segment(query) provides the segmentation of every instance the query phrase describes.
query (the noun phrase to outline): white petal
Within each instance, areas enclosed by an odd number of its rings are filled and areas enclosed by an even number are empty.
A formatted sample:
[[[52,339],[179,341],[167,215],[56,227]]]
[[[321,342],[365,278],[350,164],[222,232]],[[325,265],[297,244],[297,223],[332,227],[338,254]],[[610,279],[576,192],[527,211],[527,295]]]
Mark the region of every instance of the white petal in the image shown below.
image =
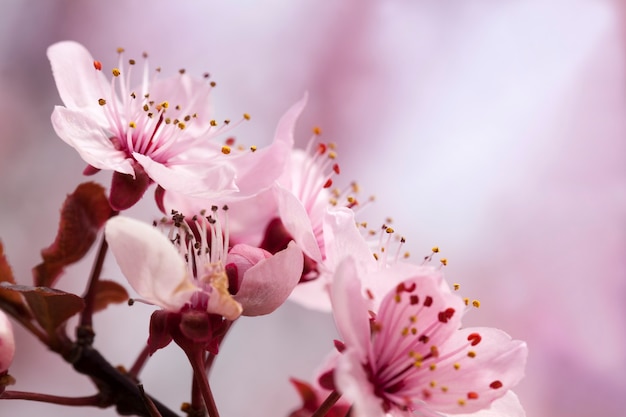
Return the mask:
[[[105,227],[105,234],[107,241],[122,272],[136,292],[144,299],[169,310],[176,311],[186,303],[193,292],[196,288],[188,277],[186,264],[169,239],[153,227],[145,223],[126,217],[118,216],[109,220]]]
[[[138,153],[133,153],[133,157],[142,165],[149,177],[166,190],[176,191],[191,197],[212,198],[218,198],[235,192],[239,189],[235,186],[235,171],[230,165],[224,164],[216,164],[211,166],[191,165],[183,167],[182,165],[174,165],[170,166],[157,162],[146,156]]]
[[[134,171],[125,153],[116,149],[103,130],[97,123],[82,112],[68,109],[57,105],[52,113],[51,120],[57,135],[76,150],[84,161],[97,168],[102,169],[114,170],[126,174],[134,175]]]
[[[105,98],[108,102],[110,97],[103,97],[103,91],[109,91],[108,83],[102,71],[97,71],[94,67],[94,59],[85,47],[78,43],[71,41],[64,41],[52,45],[48,49],[47,54],[51,64],[53,74],[60,97],[67,108],[74,110],[80,110],[101,125],[105,125],[106,121],[105,115],[98,103],[98,98]]]

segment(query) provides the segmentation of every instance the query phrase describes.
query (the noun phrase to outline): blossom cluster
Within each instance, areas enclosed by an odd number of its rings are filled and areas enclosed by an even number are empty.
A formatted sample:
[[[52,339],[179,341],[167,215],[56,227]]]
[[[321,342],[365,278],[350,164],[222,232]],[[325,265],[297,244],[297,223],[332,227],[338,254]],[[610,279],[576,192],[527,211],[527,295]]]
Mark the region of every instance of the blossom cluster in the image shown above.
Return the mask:
[[[108,72],[80,43],[63,42],[50,46],[48,54],[63,106],[55,106],[51,122],[60,138],[75,149],[87,164],[84,174],[90,175],[100,170],[114,171],[106,200],[109,211],[102,222],[106,244],[136,295],[131,299],[158,307],[151,316],[146,351],[150,355],[174,341],[188,356],[203,403],[189,405],[218,416],[206,372],[220,350],[221,340],[240,316],[269,315],[287,300],[332,314],[341,339],[328,343],[332,351],[311,383],[292,380],[304,403],[291,416],[347,416],[370,417],[423,415],[524,416],[523,410],[511,390],[523,376],[527,352],[526,345],[493,328],[462,328],[461,318],[472,303],[456,294],[443,277],[444,260],[434,266],[438,247],[418,265],[403,257],[402,242],[388,224],[374,232],[359,217],[360,200],[354,183],[343,190],[334,186],[341,171],[335,144],[322,142],[317,127],[304,150],[295,147],[294,127],[307,102],[307,95],[289,108],[279,121],[272,142],[265,148],[239,146],[229,133],[251,117],[245,113],[237,122],[214,120],[211,93],[215,84],[206,77],[197,79],[182,70],[174,76],[162,78],[160,68],[150,74],[145,53],[140,85],[132,85],[138,62],[124,59],[124,51],[119,49],[119,65]],[[164,218],[149,223],[119,213],[135,205],[154,184],[156,204]],[[0,373],[13,355],[14,347],[0,315]]]

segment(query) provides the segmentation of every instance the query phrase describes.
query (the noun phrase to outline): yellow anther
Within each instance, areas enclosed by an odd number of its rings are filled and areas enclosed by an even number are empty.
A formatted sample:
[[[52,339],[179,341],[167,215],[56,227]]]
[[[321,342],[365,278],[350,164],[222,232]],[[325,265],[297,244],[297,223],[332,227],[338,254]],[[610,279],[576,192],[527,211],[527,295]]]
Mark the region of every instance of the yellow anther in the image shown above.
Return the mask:
[[[250,145],[250,149],[252,152],[256,152],[257,148],[257,146],[252,145],[251,147]]]
[[[394,229],[390,227],[386,227],[385,230],[386,233],[390,234],[394,233]]]
[[[409,252],[405,252],[403,256],[405,259],[410,257],[410,253]]]
[[[416,323],[417,321],[417,316],[413,315],[409,317],[409,321],[412,323]]]
[[[185,123],[181,122],[180,121],[177,125],[179,129],[184,130],[186,126]]]
[[[416,335],[417,333],[417,329],[415,328],[411,328],[411,333],[412,335]]]
[[[100,106],[104,106],[106,104],[106,100],[102,98],[101,97],[98,101],[98,103]]]
[[[132,120],[129,124],[129,127],[132,128],[136,128],[136,123],[133,121]]]
[[[399,294],[397,294],[394,296],[394,300],[398,303],[402,302],[401,301],[401,298]]]
[[[169,118],[165,118],[164,120],[166,124],[170,124],[171,123],[171,119]]]
[[[113,76],[118,77],[121,73],[119,69],[117,68],[113,68],[112,71]]]
[[[423,364],[422,361],[418,360],[414,362],[414,366],[418,368],[421,368],[422,364]]]
[[[458,403],[460,406],[464,406],[466,403],[467,402],[463,399],[459,399],[458,402]]]
[[[442,258],[441,257],[440,262],[443,266],[447,266],[447,264],[448,262],[446,258]]]
[[[245,120],[250,120],[251,117],[250,116],[248,113],[244,113],[243,116]]]
[[[231,148],[229,146],[225,145],[223,147],[222,145],[221,152],[224,154],[230,154],[231,152]]]
[[[432,371],[436,370],[436,364],[431,364],[429,367],[430,370]]]
[[[459,363],[454,363],[453,366],[455,370],[459,370],[461,366],[460,365]]]
[[[337,148],[337,144],[332,142],[330,142],[327,144],[329,148],[334,150],[335,149]]]
[[[120,47],[119,47],[116,49],[117,53],[121,53],[120,54],[124,52],[125,50],[124,48]]]
[[[136,99],[136,94],[133,90],[133,92],[131,92],[130,96],[132,97],[130,98]]]
[[[321,128],[316,126],[316,127],[313,128],[313,133],[318,136],[322,134]]]
[[[438,253],[439,252],[439,248],[436,246],[435,246],[430,250],[434,253]]]
[[[375,253],[373,253],[373,255],[375,259],[375,260],[379,260],[379,258],[377,254]]]
[[[217,126],[217,122],[215,120],[211,120],[210,123],[210,125],[214,127]]]
[[[441,391],[445,393],[446,392],[448,391],[448,387],[446,386],[442,386],[441,389]]]
[[[407,336],[409,332],[409,329],[406,327],[402,329],[401,334],[403,336]]]
[[[210,85],[211,87],[215,87],[216,86],[216,82],[212,81],[211,80]]]
[[[432,380],[429,384],[431,388],[434,388],[436,385],[436,381]]]
[[[169,102],[167,101],[163,101],[160,105],[162,106],[160,107],[167,109],[169,106]]]
[[[130,59],[129,62],[130,65],[135,65],[135,63],[136,63],[134,59]]]
[[[147,112],[149,109],[149,107],[146,103],[145,105],[144,103],[143,110]]]
[[[473,307],[478,308],[479,308],[481,304],[480,305],[480,301],[476,300],[473,300],[472,303]]]
[[[467,354],[468,357],[472,358],[476,357],[476,352],[474,351],[469,351]]]
[[[332,151],[328,153],[328,158],[333,160],[336,159],[337,155],[335,152]]]
[[[463,298],[463,300],[466,306],[470,305],[469,304],[469,298]]]
[[[455,291],[459,290],[460,286],[460,284],[456,283],[455,284],[454,282],[453,287]]]

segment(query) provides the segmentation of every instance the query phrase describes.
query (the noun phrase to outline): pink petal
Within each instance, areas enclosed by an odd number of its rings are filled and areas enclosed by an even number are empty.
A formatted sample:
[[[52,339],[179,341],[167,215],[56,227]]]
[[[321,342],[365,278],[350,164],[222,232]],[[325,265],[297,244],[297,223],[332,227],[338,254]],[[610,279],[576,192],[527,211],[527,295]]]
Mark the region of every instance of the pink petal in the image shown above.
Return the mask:
[[[336,269],[331,288],[331,301],[335,323],[344,343],[349,348],[353,350],[365,361],[368,354],[370,343],[370,330],[368,309],[365,300],[362,296],[360,283],[357,273],[355,262],[352,258],[346,258]]]
[[[330,312],[332,308],[330,300],[330,281],[323,275],[315,279],[300,283],[294,288],[289,298],[290,300],[310,309],[325,312]]]
[[[253,195],[270,186],[284,171],[294,143],[294,131],[296,122],[307,102],[308,94],[305,94],[302,99],[292,106],[281,118],[276,129],[274,140],[271,145],[252,153],[246,153],[237,158],[233,158],[232,163],[236,165],[237,175],[237,184],[243,196]]]
[[[116,149],[104,130],[91,118],[83,112],[69,109],[60,106],[56,106],[52,114],[51,119],[54,129],[58,136],[77,151],[83,160],[92,166],[99,169],[107,169],[134,176],[134,171],[125,153]]]
[[[8,370],[13,360],[15,352],[15,343],[12,325],[5,313],[0,309],[0,374]]]
[[[370,383],[360,360],[361,355],[357,352],[348,348],[339,358],[337,362],[337,367],[335,371],[335,382],[343,397],[353,402],[354,415],[361,417],[381,417],[385,415],[383,411],[381,399],[374,394],[372,384]]]
[[[166,190],[173,190],[192,197],[213,198],[218,198],[235,192],[238,190],[235,184],[235,171],[230,165],[224,164],[218,164],[205,166],[200,164],[194,165],[177,165],[169,166],[153,160],[149,157],[138,153],[133,153],[133,157],[141,164],[152,180],[153,180]]]
[[[440,386],[448,386],[448,391],[444,393],[440,390],[432,390],[432,394],[428,401],[428,405],[441,412],[456,413],[465,412],[470,413],[488,407],[492,402],[505,394],[520,381],[523,376],[528,351],[525,343],[517,340],[513,340],[505,332],[492,328],[468,328],[457,331],[448,341],[439,345],[440,356],[444,357],[448,352],[461,351],[448,360],[437,364],[436,370],[429,372],[429,376]],[[473,346],[468,346],[469,335],[480,334],[480,342]],[[461,406],[457,403],[461,399],[465,400],[465,404]],[[473,399],[468,399],[468,393],[472,393]],[[419,375],[416,375],[415,383],[418,383]],[[468,352],[473,352],[471,358]],[[454,368],[457,363],[458,369]]]
[[[298,198],[290,191],[276,184],[274,190],[278,204],[279,214],[285,228],[305,254],[315,261],[322,262],[322,256],[308,213]]]
[[[526,414],[517,396],[514,392],[509,390],[505,395],[493,402],[489,408],[469,414],[450,414],[449,417],[526,417]]]
[[[84,114],[101,125],[106,125],[106,118],[98,103],[99,98],[111,99],[103,96],[105,91],[111,90],[105,76],[94,68],[94,59],[85,47],[78,43],[71,41],[64,41],[51,45],[46,52],[51,64],[53,74],[60,97],[67,108],[71,110],[80,110]]]
[[[332,270],[337,264],[350,255],[354,258],[359,276],[364,276],[367,272],[376,270],[376,262],[368,245],[356,224],[354,212],[347,208],[340,208],[338,209],[327,210],[324,218],[323,229],[324,242],[326,257],[324,265]]]
[[[303,265],[302,251],[292,241],[286,249],[265,260],[259,262],[245,273],[239,290],[234,298],[244,307],[243,315],[250,316],[256,316],[270,313],[283,304],[301,277]]]
[[[122,272],[136,292],[145,300],[172,311],[177,311],[188,301],[191,295],[196,289],[188,277],[186,264],[169,239],[153,227],[147,224],[127,217],[118,216],[109,220],[105,227],[105,237]]]

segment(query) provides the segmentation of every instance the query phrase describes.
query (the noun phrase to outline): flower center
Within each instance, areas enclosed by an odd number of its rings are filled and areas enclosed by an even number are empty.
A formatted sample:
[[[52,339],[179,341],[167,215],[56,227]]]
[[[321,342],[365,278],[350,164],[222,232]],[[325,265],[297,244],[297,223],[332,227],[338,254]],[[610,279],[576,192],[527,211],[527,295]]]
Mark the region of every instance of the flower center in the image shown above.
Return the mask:
[[[179,70],[178,79],[171,77],[160,81],[157,77],[162,70],[158,67],[151,77],[148,65],[147,54],[143,53],[144,65],[140,87],[134,90],[130,87],[136,60],[130,59],[125,63],[123,57],[123,49],[119,48],[119,66],[111,70],[112,76],[109,92],[102,85],[98,102],[103,109],[111,141],[118,150],[122,150],[131,158],[136,153],[148,156],[155,161],[165,163],[202,141],[231,129],[250,117],[245,114],[242,119],[232,125],[229,119],[220,124],[216,120],[208,119],[208,98],[215,82],[203,82],[190,78],[184,69]],[[98,61],[94,61],[94,68],[98,71],[102,71],[102,64]],[[208,79],[210,74],[205,73],[203,78]]]

